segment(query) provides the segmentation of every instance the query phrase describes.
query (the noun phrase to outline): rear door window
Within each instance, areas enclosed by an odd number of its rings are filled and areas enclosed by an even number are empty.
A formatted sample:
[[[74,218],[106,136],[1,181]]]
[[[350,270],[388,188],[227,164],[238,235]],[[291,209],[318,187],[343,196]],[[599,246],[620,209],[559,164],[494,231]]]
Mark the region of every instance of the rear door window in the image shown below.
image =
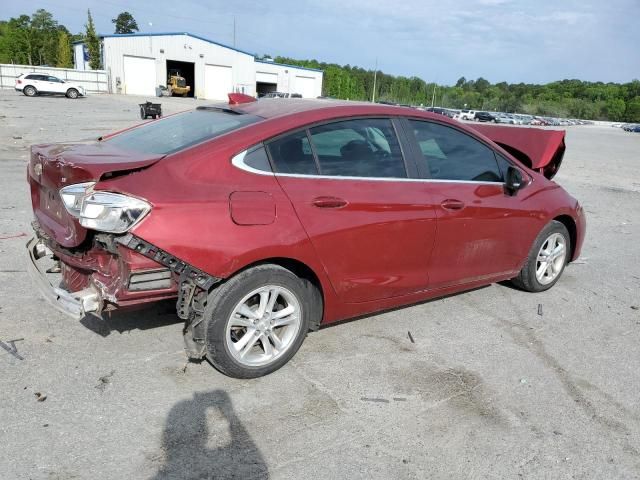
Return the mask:
[[[503,176],[495,157],[493,150],[474,138],[454,128],[427,121],[409,120],[410,125],[420,149],[421,155],[419,161],[422,173],[428,172],[429,178],[445,180],[477,181],[486,182],[503,182]]]
[[[355,119],[323,125],[309,129],[311,141],[317,157],[321,175],[357,177],[384,178],[406,178],[407,174],[400,146],[394,129],[390,119]]]

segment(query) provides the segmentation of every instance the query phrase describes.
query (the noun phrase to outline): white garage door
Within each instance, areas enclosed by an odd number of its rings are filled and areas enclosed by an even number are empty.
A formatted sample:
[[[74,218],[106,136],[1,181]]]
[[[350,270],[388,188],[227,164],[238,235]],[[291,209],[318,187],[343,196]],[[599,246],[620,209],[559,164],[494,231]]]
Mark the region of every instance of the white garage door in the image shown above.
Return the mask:
[[[124,82],[124,91],[126,94],[147,95],[155,95],[156,71],[155,59],[129,56],[123,56]]]
[[[233,92],[233,82],[232,67],[213,65],[205,65],[205,98],[215,100],[227,100],[227,94]]]
[[[313,77],[309,77],[295,76],[295,88],[290,91],[293,93],[297,93],[301,94],[303,98],[314,98],[317,96],[315,92],[315,80]]]
[[[264,83],[277,84],[278,82],[278,77],[277,73],[257,72],[256,73],[256,82]]]

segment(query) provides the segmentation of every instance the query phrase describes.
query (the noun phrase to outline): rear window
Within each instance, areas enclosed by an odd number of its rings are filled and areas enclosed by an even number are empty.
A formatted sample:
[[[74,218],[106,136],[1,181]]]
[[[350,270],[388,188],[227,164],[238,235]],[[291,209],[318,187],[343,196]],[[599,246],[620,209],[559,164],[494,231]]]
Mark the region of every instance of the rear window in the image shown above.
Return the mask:
[[[146,153],[169,154],[186,148],[206,140],[211,139],[253,123],[257,122],[262,119],[256,116],[213,109],[199,109],[169,117],[160,121],[155,121],[117,135],[104,141],[123,149]]]

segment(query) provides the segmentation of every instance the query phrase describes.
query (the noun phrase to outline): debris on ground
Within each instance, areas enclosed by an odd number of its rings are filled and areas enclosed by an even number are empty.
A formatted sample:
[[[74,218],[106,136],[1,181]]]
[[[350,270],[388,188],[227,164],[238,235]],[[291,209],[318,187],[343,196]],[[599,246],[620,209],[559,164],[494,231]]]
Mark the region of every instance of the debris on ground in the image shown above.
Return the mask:
[[[407,398],[403,397],[393,397],[393,400],[396,401],[402,402],[407,401]]]
[[[24,360],[24,357],[23,357],[18,353],[17,348],[15,345],[15,342],[21,341],[25,340],[22,338],[18,338],[20,339],[8,340],[5,344],[5,342],[0,341],[0,347],[2,348],[19,360]]]
[[[544,315],[543,314],[542,304],[538,304],[538,309],[537,314],[540,316]]]
[[[633,310],[639,310],[640,308],[640,307],[636,305],[632,305],[629,307]]]
[[[26,237],[27,235],[26,233],[22,232],[23,233],[4,236],[0,236],[0,240],[11,239],[15,238]]]
[[[378,403],[390,403],[389,400],[382,398],[375,398],[365,397],[361,397],[361,401],[364,401]]]
[[[35,392],[34,394],[38,402],[43,402],[47,399],[47,395],[43,394],[40,392]]]
[[[14,139],[22,139],[23,137],[18,135],[14,135],[13,138]]]
[[[411,343],[415,343],[415,341],[410,331],[406,332],[408,333],[408,337],[411,342]]]
[[[110,373],[103,376],[98,379],[99,383],[95,386],[95,388],[101,390],[101,391],[105,389],[107,385],[111,382],[111,377],[115,374],[115,370],[112,370]]]
[[[521,380],[520,378],[520,383],[522,384],[526,384],[527,382],[527,380],[523,378]]]

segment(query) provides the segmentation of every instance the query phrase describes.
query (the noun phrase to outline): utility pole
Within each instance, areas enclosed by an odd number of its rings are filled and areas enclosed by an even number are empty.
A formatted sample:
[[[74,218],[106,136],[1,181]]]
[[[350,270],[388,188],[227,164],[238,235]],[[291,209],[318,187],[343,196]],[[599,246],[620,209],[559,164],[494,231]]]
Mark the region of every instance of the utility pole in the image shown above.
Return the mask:
[[[433,92],[432,97],[432,101],[431,106],[433,108],[434,107],[435,97],[436,85],[434,81]]]
[[[374,75],[373,87],[372,98],[372,103],[375,103],[376,83],[377,77],[378,60],[376,56]]]

